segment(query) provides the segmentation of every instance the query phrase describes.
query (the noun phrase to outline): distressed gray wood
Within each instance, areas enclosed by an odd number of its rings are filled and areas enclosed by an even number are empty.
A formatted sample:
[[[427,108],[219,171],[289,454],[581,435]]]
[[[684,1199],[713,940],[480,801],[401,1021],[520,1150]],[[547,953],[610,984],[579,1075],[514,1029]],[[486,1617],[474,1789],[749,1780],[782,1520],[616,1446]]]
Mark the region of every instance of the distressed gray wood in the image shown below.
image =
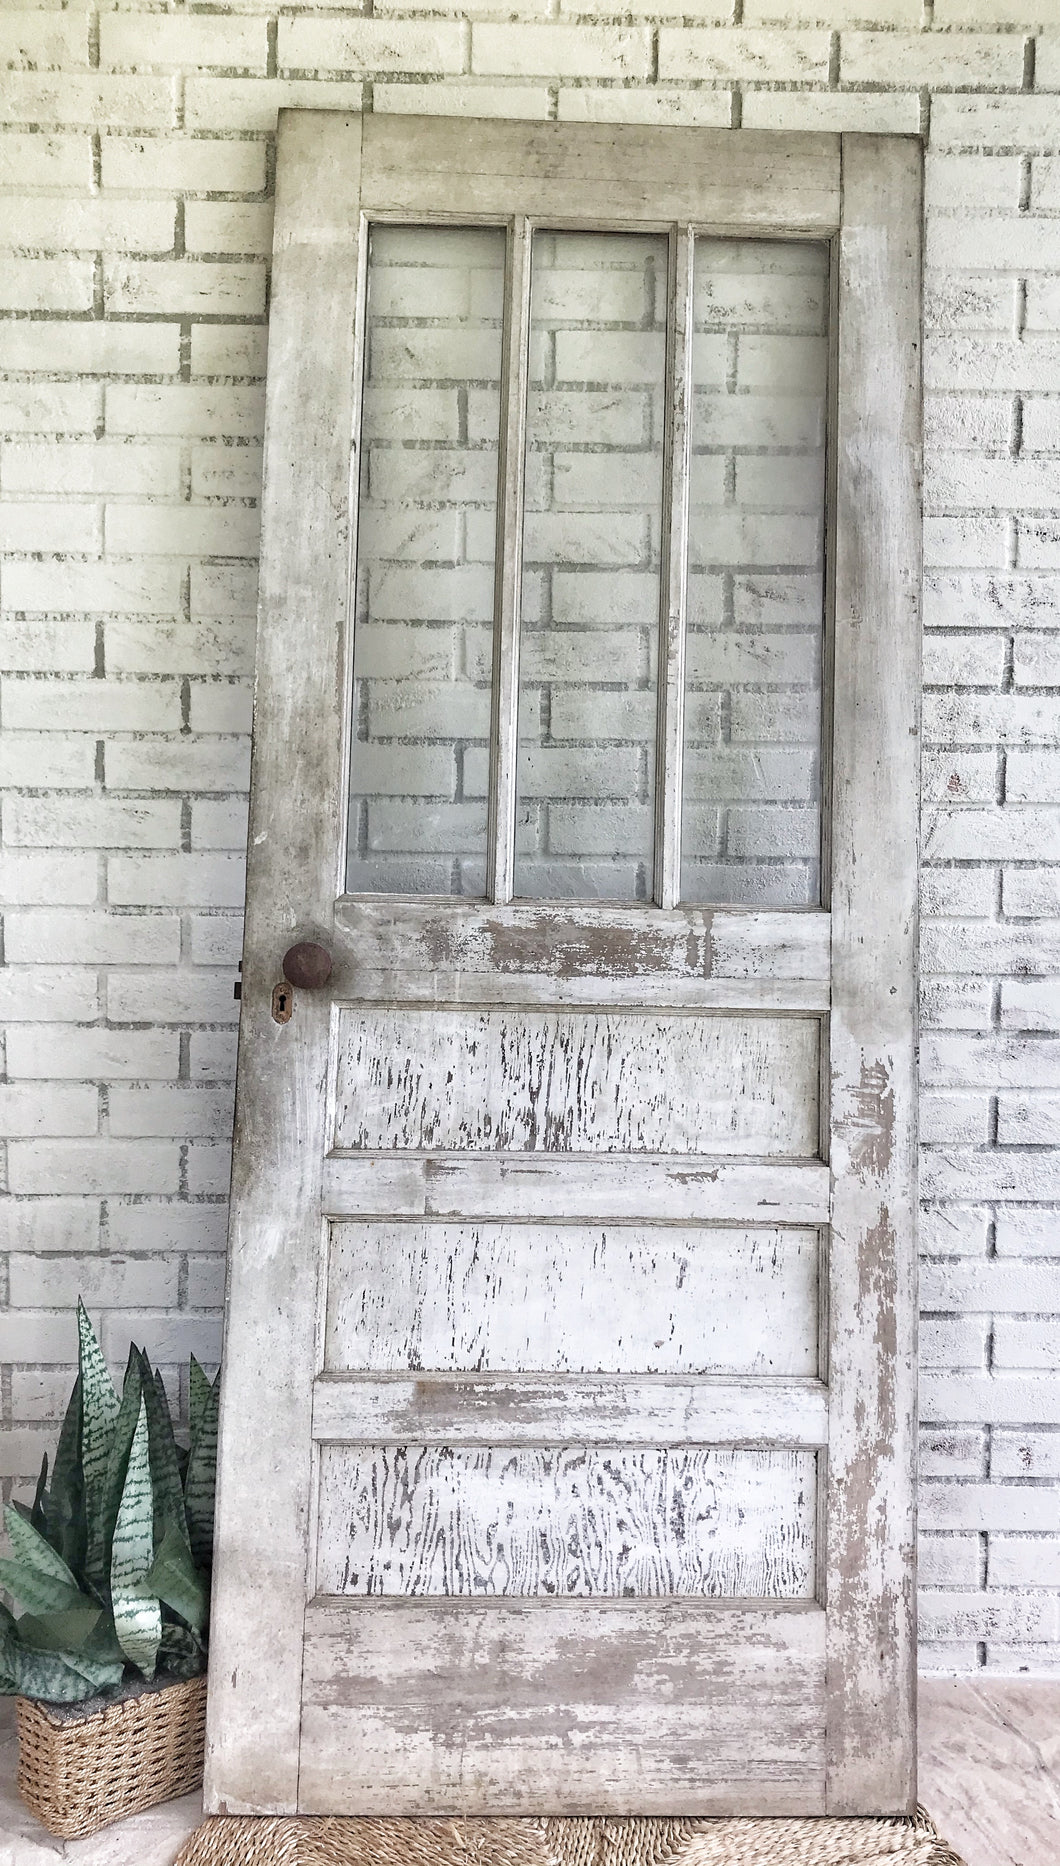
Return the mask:
[[[606,905],[592,909],[581,903],[533,903],[505,908],[480,906],[461,901],[363,900],[347,897],[335,904],[335,923],[348,944],[336,954],[336,991],[355,996],[361,975],[372,972],[506,975],[532,972],[542,978],[576,981],[597,978],[612,981],[616,989],[635,978],[648,990],[664,980],[769,979],[829,983],[831,931],[829,914],[815,911],[762,912],[728,909],[677,909],[671,912]]]
[[[766,1227],[748,1230],[644,1226],[385,1224],[333,1226],[329,1255],[324,1359],[327,1372],[427,1370],[816,1375],[818,1363],[818,1235],[816,1230]]]
[[[921,153],[913,139],[844,138],[844,224],[840,242],[836,471],[836,589],[832,830],[834,978],[831,1036],[831,1153],[834,1187],[831,1263],[831,1410],[826,1577],[829,1622],[828,1813],[907,1811],[915,1804],[915,1652],[914,1543],[916,1223],[914,1034],[918,785]]]
[[[329,938],[338,861],[333,808],[342,791],[343,688],[341,674],[348,580],[348,515],[357,273],[359,118],[284,115],[281,123],[263,497],[263,524],[246,921],[218,1487],[205,1800],[208,1812],[286,1812],[296,1808],[302,1633],[299,1606],[306,1589],[311,1469],[310,1409],[315,1337],[328,1020],[327,1001],[304,992],[289,1023],[274,1023],[269,1006],[285,950],[299,937]],[[266,1419],[271,1429],[251,1431],[248,1422]],[[307,807],[307,799],[330,799],[325,809]]]
[[[532,238],[529,220],[519,216],[509,227],[496,566],[494,684],[488,847],[487,852],[488,892],[492,900],[507,903],[514,893],[515,830],[522,580],[522,566]]]
[[[637,976],[626,978],[583,977],[564,980],[532,973],[368,972],[359,969],[350,995],[360,1003],[397,1002],[454,1005],[504,1005],[526,1007],[537,1005],[628,1006],[635,1009],[826,1013],[830,1007],[830,984],[816,979]]]
[[[680,897],[685,694],[689,484],[692,390],[693,290],[694,243],[691,228],[683,227],[671,234],[669,295],[671,302],[666,371],[666,431],[663,536],[668,540],[660,596],[660,716],[657,746],[655,864],[655,898],[664,910],[673,910]]]
[[[324,1376],[314,1386],[313,1436],[321,1442],[528,1444],[763,1444],[818,1447],[828,1442],[828,1391],[817,1379],[700,1379],[582,1376],[576,1382],[556,1376],[484,1373],[480,1375]]]
[[[316,1591],[323,1594],[378,1596],[641,1597],[813,1598],[815,1579],[816,1459],[808,1452],[715,1448],[359,1446],[326,1446],[321,1461]]]
[[[819,1151],[818,1085],[821,1025],[814,1019],[451,1009],[440,1007],[349,1007],[341,1010],[336,1033],[335,1149],[406,1149],[464,1152],[687,1153],[811,1156]]]
[[[448,1814],[620,1813],[699,1814],[736,1813],[809,1814],[820,1810],[824,1783],[824,1612],[814,1605],[743,1606],[676,1601],[596,1601],[588,1624],[585,1607],[561,1602],[314,1602],[306,1618],[305,1718],[301,1791],[305,1811]],[[453,1716],[453,1680],[459,1680],[459,1716]]]
[[[558,224],[665,227],[672,220],[708,223],[712,229],[832,231],[840,220],[839,137],[743,132],[736,140],[724,131],[587,124],[518,124],[478,119],[472,135],[464,118],[374,115],[365,119],[364,209],[392,217],[450,215],[496,219],[523,214]]]
[[[401,1217],[619,1220],[819,1224],[829,1222],[831,1188],[829,1167],[817,1162],[744,1162],[696,1158],[607,1156],[604,1171],[599,1156],[389,1154],[329,1155],[323,1171],[322,1204],[327,1217]]]
[[[914,724],[916,158],[905,145],[847,138],[841,201],[838,139],[553,124],[523,125],[307,115],[285,125],[281,143],[248,933],[233,1212],[233,1257],[207,1797],[211,1810],[395,1812],[866,1812],[911,1805],[912,1575],[909,1346],[912,1324],[911,983]],[[399,220],[656,228],[839,234],[835,531],[834,914],[340,899],[349,513],[358,367],[358,241],[373,212]],[[367,1370],[323,1377],[326,1217],[482,1225],[827,1226],[834,1169],[836,1230],[818,1313],[833,1316],[820,1379],[699,1373]],[[755,1611],[714,1600],[309,1601],[316,1555],[314,1459],[347,1459],[350,1445],[445,1447],[464,1461],[508,1455],[524,1473],[564,1447],[635,1458],[697,1457],[712,1449],[809,1459],[830,1439],[825,1500],[809,1504],[823,1604]],[[487,1041],[495,1073],[453,1089],[444,1069],[407,1119],[399,1078],[410,1015],[451,1030],[535,1031],[521,1058]],[[517,519],[502,522],[492,809],[506,849],[503,714],[515,689]],[[281,953],[299,935],[321,938],[336,955],[330,991],[297,994],[291,1023],[273,1026],[267,1008]],[[349,1057],[328,1025],[376,1034],[357,1086],[398,1089],[356,1109],[334,1096]],[[518,460],[519,392],[509,369],[507,463]],[[818,1048],[834,962],[836,999],[829,1054]],[[548,1154],[540,1140],[619,1150]],[[508,1091],[531,1083],[537,1113]]]

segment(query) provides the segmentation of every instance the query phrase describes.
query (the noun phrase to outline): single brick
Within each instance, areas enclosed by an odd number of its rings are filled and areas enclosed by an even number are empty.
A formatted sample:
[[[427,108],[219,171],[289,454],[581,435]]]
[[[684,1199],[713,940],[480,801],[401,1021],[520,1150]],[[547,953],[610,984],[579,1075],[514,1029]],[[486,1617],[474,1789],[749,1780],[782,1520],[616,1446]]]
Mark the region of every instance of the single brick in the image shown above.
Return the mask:
[[[99,1092],[91,1085],[49,1083],[46,1089],[22,1084],[0,1083],[0,1135],[6,1138],[51,1137],[87,1137],[97,1134],[99,1127]]]
[[[173,445],[96,441],[89,442],[7,443],[0,459],[0,485],[4,492],[90,493],[137,494],[142,498],[171,496],[180,491],[180,451]]]
[[[108,315],[133,313],[196,314],[239,316],[260,316],[265,303],[265,275],[263,266],[212,262],[190,258],[166,261],[126,261],[109,264],[104,271],[105,301]]]
[[[98,249],[108,251],[165,252],[173,249],[175,229],[175,210],[172,201],[130,201],[99,198],[83,200],[29,194],[0,197],[0,245],[75,250]]]
[[[227,1194],[230,1184],[232,1147],[228,1137],[222,1142],[193,1141],[187,1148],[187,1180],[189,1193],[193,1195]]]
[[[184,556],[190,554],[244,556],[257,556],[260,533],[259,513],[241,506],[154,505],[107,505],[104,523],[109,551]]]
[[[813,32],[765,31],[662,27],[659,36],[659,78],[753,81],[827,81],[830,52],[829,35]]]
[[[56,734],[8,731],[0,738],[0,788],[92,789],[95,779],[95,743],[85,734],[73,734],[65,739]]]
[[[243,739],[192,735],[173,740],[116,740],[105,747],[105,770],[108,789],[144,791],[246,791],[249,780],[249,744]]]
[[[75,1309],[79,1296],[89,1308],[130,1308],[177,1303],[179,1264],[158,1257],[139,1259],[98,1253],[87,1256],[54,1255],[42,1261],[30,1255],[13,1254],[9,1260],[10,1298],[13,1307]]]
[[[1043,980],[1005,980],[1001,989],[1001,1027],[1010,1030],[1046,1032],[1060,1032],[1060,977]]]
[[[100,63],[104,69],[149,70],[186,70],[221,69],[266,74],[268,54],[265,19],[188,13],[183,15],[115,13],[100,15]]]
[[[178,731],[181,724],[180,693],[178,683],[148,683],[136,681],[70,679],[62,682],[9,678],[2,682],[4,721],[15,727],[91,732],[130,731]]]
[[[81,1193],[175,1193],[180,1187],[180,1152],[176,1143],[127,1142],[100,1138],[94,1141],[17,1141],[8,1143],[8,1182],[11,1192],[27,1194],[76,1192]]]
[[[108,1017],[114,1022],[163,1025],[173,1023],[220,1023],[238,1020],[239,1008],[233,997],[231,978],[228,973],[205,968],[200,970],[109,971],[106,983]]]
[[[920,103],[918,93],[793,91],[753,89],[743,92],[742,123],[745,128],[804,132],[900,134],[917,134],[920,124]]]
[[[1023,43],[1019,37],[992,32],[955,34],[923,32],[913,34],[845,31],[841,39],[840,81],[852,84],[910,85],[966,89],[1019,89],[1023,78]]]
[[[175,798],[131,802],[98,798],[13,796],[5,806],[5,838],[15,846],[86,847],[172,847],[180,842],[180,802]]]
[[[235,623],[231,621],[184,624],[117,620],[105,626],[104,636],[106,665],[111,673],[180,674],[191,668],[196,674],[253,672],[254,625],[248,620]]]
[[[108,864],[108,889],[110,901],[119,904],[168,906],[193,905],[243,907],[245,863],[241,857],[221,852],[207,854],[111,855]]]
[[[46,12],[35,9],[14,8],[0,13],[0,66],[29,68],[37,72],[52,67],[64,70],[88,65],[88,21],[85,13]]]
[[[26,910],[5,914],[5,954],[8,961],[30,963],[35,959],[49,959],[66,964],[107,964],[120,963],[155,964],[177,963],[180,955],[180,921],[174,916],[122,914],[100,910],[89,912],[68,909]]]
[[[94,300],[94,268],[92,260],[75,261],[71,259],[23,258],[7,253],[4,259],[3,273],[0,277],[0,310],[19,312],[82,312],[91,310]]]
[[[241,141],[171,135],[139,138],[110,133],[102,137],[101,166],[103,187],[138,193],[260,193],[266,187],[266,145],[257,139]]]
[[[475,81],[459,84],[437,81],[425,83],[373,84],[373,112],[502,118],[511,120],[547,118],[551,101],[545,84],[533,86],[513,84],[497,85]]]
[[[52,1028],[42,1025],[26,1025],[8,1034],[8,1073],[12,1080],[84,1079],[105,1080],[109,1077],[121,1077],[137,1080],[177,1078],[179,1064],[179,1039],[176,1032],[151,1030],[119,1032],[102,1029]]]
[[[0,131],[0,186],[56,190],[66,188],[88,192],[92,184],[92,141],[87,134],[48,134],[37,131],[22,132]],[[38,20],[46,16],[35,12],[32,17]],[[52,18],[61,19],[64,15],[56,14]]]
[[[476,73],[517,77],[538,75],[557,78],[648,78],[651,65],[650,35],[647,28],[553,24],[545,25],[501,25],[476,22],[472,29],[471,70]],[[671,75],[660,68],[660,77]]]
[[[290,17],[281,16],[278,45],[278,62],[283,71],[342,71],[357,77],[370,72],[457,73],[464,71],[464,30],[459,21],[408,22],[379,19]],[[498,67],[508,75],[520,75],[519,65]],[[532,33],[540,28],[520,27],[519,32]],[[479,66],[475,69],[495,70],[498,66]]]
[[[939,210],[955,209],[967,212],[970,207],[981,213],[989,209],[1017,211],[1020,203],[1022,179],[1021,161],[1016,155],[998,156],[965,155],[952,153],[930,153],[925,161],[925,206],[929,217]]]
[[[1007,916],[1048,916],[1060,918],[1060,868],[1004,868],[1003,875],[1003,907]]]
[[[937,1478],[978,1478],[984,1474],[986,1455],[986,1434],[982,1429],[959,1428],[948,1430],[921,1430],[919,1436],[919,1471],[922,1481]],[[954,1484],[934,1484],[929,1481],[925,1487],[929,1498],[947,1497],[956,1493],[958,1486]]]
[[[250,254],[268,256],[272,252],[273,202],[249,203],[209,201],[188,201],[185,210],[185,242],[188,253],[221,253],[241,256]],[[224,309],[242,315],[237,307],[226,305]]]
[[[234,1097],[231,1087],[207,1088],[183,1085],[113,1086],[109,1097],[109,1130],[113,1135],[128,1137],[204,1137],[229,1139],[231,1131]]]
[[[106,393],[106,424],[109,433],[136,435],[175,434],[193,436],[261,436],[264,423],[264,398],[263,389],[237,386],[205,386],[184,384],[168,386],[110,385]]]
[[[33,320],[19,320],[0,325],[0,369],[23,372],[43,371],[49,374],[119,376],[174,376],[179,368],[180,348],[179,326],[176,317],[168,324]]]
[[[99,864],[97,855],[65,851],[60,854],[30,850],[0,851],[0,894],[8,905],[47,903],[87,904],[96,900],[99,887]]]

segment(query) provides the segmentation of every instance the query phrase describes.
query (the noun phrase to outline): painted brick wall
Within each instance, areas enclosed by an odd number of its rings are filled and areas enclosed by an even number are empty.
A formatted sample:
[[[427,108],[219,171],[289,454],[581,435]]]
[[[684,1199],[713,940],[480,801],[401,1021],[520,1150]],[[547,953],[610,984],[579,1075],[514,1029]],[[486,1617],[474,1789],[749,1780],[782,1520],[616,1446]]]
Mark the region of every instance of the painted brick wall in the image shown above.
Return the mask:
[[[4,1481],[18,1484],[36,1465],[71,1377],[72,1302],[82,1290],[116,1359],[134,1335],[170,1370],[191,1350],[217,1354],[241,893],[273,140],[279,104],[765,127],[922,131],[928,139],[923,1138],[923,1642],[928,1667],[1056,1670],[1060,1657],[1060,638],[1060,22],[1056,0],[679,0],[635,0],[619,15],[590,0],[471,0],[459,9],[377,0],[371,14],[235,0],[208,10],[0,10],[0,436],[2,705],[0,890],[6,903],[0,1013],[8,1019],[0,1113],[6,1143],[1,1334]]]

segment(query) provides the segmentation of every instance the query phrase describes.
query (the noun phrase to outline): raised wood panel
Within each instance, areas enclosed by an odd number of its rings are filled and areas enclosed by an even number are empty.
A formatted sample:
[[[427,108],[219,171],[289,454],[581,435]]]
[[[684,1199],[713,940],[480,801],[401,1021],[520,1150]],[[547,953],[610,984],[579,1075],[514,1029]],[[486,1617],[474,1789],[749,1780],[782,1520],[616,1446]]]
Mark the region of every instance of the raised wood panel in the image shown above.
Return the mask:
[[[828,1390],[817,1380],[748,1379],[744,1381],[706,1378],[692,1381],[663,1377],[503,1375],[325,1376],[314,1385],[313,1434],[318,1441],[501,1445],[549,1443],[671,1445],[734,1443],[817,1447],[828,1443]]]
[[[728,979],[814,981],[827,986],[830,968],[830,916],[822,912],[757,913],[735,910],[588,907],[580,903],[526,903],[507,908],[458,901],[364,901],[347,897],[336,904],[336,925],[349,944],[338,956],[338,987],[357,995],[357,982],[364,973],[477,974],[497,979],[520,974],[572,983],[597,978],[619,988],[634,979],[650,990],[666,983]]]
[[[558,1597],[704,1596],[749,1599],[814,1597],[816,1461],[811,1453],[780,1450],[383,1446],[332,1446],[321,1452],[317,1591],[360,1595]]]
[[[364,207],[395,215],[465,214],[502,219],[516,213],[583,224],[601,221],[659,226],[671,219],[703,220],[716,227],[834,231],[840,220],[839,139],[830,135],[804,136],[743,132],[740,139],[712,130],[599,125],[519,124],[519,143],[513,143],[510,125],[478,119],[471,136],[466,120],[378,115],[364,118]]]
[[[823,1796],[824,1612],[814,1605],[746,1607],[717,1603],[599,1601],[587,1623],[584,1607],[557,1602],[316,1602],[307,1609],[300,1807],[305,1812],[421,1814],[817,1813]]]
[[[815,1230],[512,1224],[376,1223],[331,1228],[324,1363],[328,1372],[405,1369],[649,1373],[746,1373],[812,1376],[818,1367],[818,1235]]]
[[[386,1216],[482,1219],[533,1218],[699,1222],[825,1224],[829,1219],[831,1179],[828,1167],[820,1163],[731,1162],[694,1158],[608,1157],[604,1174],[595,1158],[536,1155],[509,1156],[367,1154],[328,1158],[323,1169],[323,1211],[330,1217]]]
[[[438,1006],[346,1007],[340,1010],[336,1046],[335,1148],[460,1151],[776,1155],[811,1157],[819,1150],[818,1092],[820,1025],[817,1019],[524,1010],[453,1010]]]

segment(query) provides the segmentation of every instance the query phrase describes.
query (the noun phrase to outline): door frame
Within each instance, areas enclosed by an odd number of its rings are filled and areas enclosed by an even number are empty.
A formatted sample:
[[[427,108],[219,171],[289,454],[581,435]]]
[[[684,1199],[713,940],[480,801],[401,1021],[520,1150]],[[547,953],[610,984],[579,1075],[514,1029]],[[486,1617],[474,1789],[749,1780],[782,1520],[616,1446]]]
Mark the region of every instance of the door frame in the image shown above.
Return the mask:
[[[332,942],[344,855],[345,721],[349,688],[359,349],[366,220],[383,185],[390,211],[421,219],[453,215],[453,162],[475,178],[483,214],[533,213],[547,174],[559,218],[614,223],[615,178],[623,178],[622,225],[636,228],[685,216],[716,234],[805,233],[834,241],[828,608],[831,617],[829,858],[833,965],[828,1096],[832,1205],[827,1302],[832,1336],[822,1592],[827,1603],[827,1806],[829,1813],[908,1812],[915,1800],[915,1496],[916,1212],[915,1028],[919,689],[921,148],[918,139],[427,119],[281,111],[269,353],[247,904],[232,1191],[205,1802],[208,1813],[296,1811],[307,1553],[312,1541],[312,1377],[316,1363],[330,1007],[321,994],[300,994],[293,1023],[277,1026],[269,1011],[282,955],[296,938]],[[509,659],[500,665],[501,759],[512,755],[516,677]],[[267,1395],[282,1395],[283,1435],[246,1433]],[[517,563],[519,513],[501,524],[500,589]],[[663,849],[663,910],[676,899],[676,861]]]

